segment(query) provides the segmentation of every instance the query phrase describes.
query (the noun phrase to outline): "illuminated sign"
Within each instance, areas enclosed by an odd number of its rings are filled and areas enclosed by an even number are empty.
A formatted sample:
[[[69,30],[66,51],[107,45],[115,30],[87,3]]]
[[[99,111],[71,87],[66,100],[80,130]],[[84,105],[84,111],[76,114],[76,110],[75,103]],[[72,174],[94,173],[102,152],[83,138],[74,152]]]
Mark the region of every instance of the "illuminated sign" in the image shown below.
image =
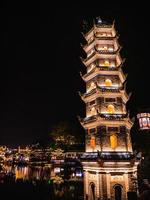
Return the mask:
[[[150,113],[139,113],[137,116],[137,117],[139,121],[139,125],[141,130],[150,129]]]

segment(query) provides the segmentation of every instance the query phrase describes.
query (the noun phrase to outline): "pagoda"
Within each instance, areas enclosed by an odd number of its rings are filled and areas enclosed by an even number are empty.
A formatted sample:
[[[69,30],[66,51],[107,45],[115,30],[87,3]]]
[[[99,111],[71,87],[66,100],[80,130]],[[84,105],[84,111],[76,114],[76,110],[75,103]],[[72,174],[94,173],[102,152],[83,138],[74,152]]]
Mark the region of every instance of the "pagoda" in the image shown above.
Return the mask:
[[[120,51],[121,47],[118,41],[118,35],[115,29],[114,23],[109,24],[101,20],[99,17],[89,32],[83,35],[88,43],[82,47],[86,53],[87,57],[81,60],[86,67],[86,74],[81,75],[86,84],[86,91],[84,94],[80,94],[82,99],[86,105],[86,117],[80,121],[86,132],[85,140],[85,152],[82,157],[82,161],[84,173],[84,189],[85,199],[92,200],[102,200],[106,199],[115,200],[126,200],[128,191],[136,191],[135,182],[137,174],[137,168],[138,162],[133,155],[132,144],[130,134],[130,130],[133,124],[133,123],[129,118],[129,114],[126,110],[126,104],[129,99],[129,95],[125,91],[126,76],[123,72],[122,68],[124,61],[120,55]]]

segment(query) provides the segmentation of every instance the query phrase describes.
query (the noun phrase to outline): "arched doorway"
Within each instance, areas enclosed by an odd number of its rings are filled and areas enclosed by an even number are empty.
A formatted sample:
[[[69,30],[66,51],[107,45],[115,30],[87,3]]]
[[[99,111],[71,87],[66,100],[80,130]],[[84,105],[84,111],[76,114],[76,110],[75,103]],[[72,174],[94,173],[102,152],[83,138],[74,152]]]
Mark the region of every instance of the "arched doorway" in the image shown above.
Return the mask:
[[[122,200],[122,186],[120,185],[116,185],[114,186],[115,194],[115,200]]]
[[[90,193],[89,200],[95,200],[95,185],[92,181],[92,183],[90,183],[90,187],[89,190],[90,188]]]

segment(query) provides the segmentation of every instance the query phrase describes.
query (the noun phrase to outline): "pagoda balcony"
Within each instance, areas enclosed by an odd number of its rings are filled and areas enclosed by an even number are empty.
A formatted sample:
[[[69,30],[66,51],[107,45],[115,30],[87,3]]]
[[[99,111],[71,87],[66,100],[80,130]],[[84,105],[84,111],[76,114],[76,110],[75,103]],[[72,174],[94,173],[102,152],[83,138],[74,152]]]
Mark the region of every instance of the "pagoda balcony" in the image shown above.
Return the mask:
[[[114,66],[116,67],[109,65],[111,66],[106,67],[106,66],[99,65],[95,67],[99,68],[100,70],[109,71],[118,71],[123,65],[125,61],[125,59],[123,59],[120,65]]]
[[[121,66],[115,67],[110,67],[112,68],[108,67],[100,66],[95,66],[92,70],[87,73],[83,75],[82,74],[82,79],[85,81],[86,78],[94,73],[95,73],[96,76],[97,74],[97,72],[98,70],[103,71],[118,71],[118,67],[119,67]]]
[[[122,88],[118,88],[111,86],[113,87],[106,88],[108,87],[99,87],[98,85],[98,89],[102,92],[118,92],[116,93],[120,92],[120,89]]]
[[[120,51],[122,47],[121,46],[116,50],[110,51],[109,49],[107,50],[99,50],[95,47],[94,49],[96,49],[94,50],[101,54],[116,54]]]
[[[100,65],[102,66],[97,66],[100,70],[105,71],[119,71],[117,69],[119,68],[115,66],[116,67],[112,66],[107,66],[109,67],[104,66]]]
[[[127,112],[126,114],[103,114],[99,113],[100,117],[106,120],[123,120],[128,117],[128,116]]]
[[[100,152],[102,151],[99,151],[95,152],[87,152],[83,153],[81,157],[79,158],[83,161],[96,160],[104,160],[109,161],[109,160],[113,161],[111,160],[116,161],[114,160],[119,161],[123,161],[132,160],[136,158],[136,157],[132,152],[116,151],[106,151]]]
[[[112,28],[112,24],[108,23],[104,22],[106,23],[102,23],[98,24],[100,23],[95,24],[96,27],[101,28]]]
[[[116,38],[117,39],[120,37],[118,35],[112,36],[98,36],[95,32],[94,36],[96,39],[101,40],[112,40]]]
[[[90,59],[95,55],[98,53],[99,54],[105,54],[114,55],[118,53],[120,51],[121,47],[119,47],[116,51],[104,50],[99,50],[95,48],[97,47],[94,47],[93,53],[91,53],[88,57],[88,53],[87,56],[85,59],[82,59],[83,62],[86,62]],[[110,65],[109,67],[111,67]]]
[[[116,67],[110,67],[112,66],[107,67],[103,66],[96,66],[90,71],[82,76],[83,80],[95,72],[96,69],[99,69],[101,71],[120,71],[122,76],[123,76],[124,79],[125,77],[125,76],[122,71],[123,70],[118,70],[122,67],[123,63],[122,63]]]
[[[97,52],[101,54],[115,54],[119,51],[118,50],[114,51],[106,50],[98,50],[96,49]]]
[[[97,66],[100,70],[105,71],[118,71],[118,68],[120,65],[118,67],[114,66],[116,67],[112,66],[107,66],[109,67],[103,66]]]
[[[92,89],[91,91],[83,94],[79,93],[79,94],[81,98],[84,102],[87,102],[88,100],[89,99],[93,96],[95,96],[96,99],[99,95],[106,97],[104,96],[111,95],[112,92],[112,95],[119,96],[119,97],[122,96],[124,102],[126,102],[130,99],[129,98],[125,91],[120,89],[121,88],[115,89],[103,89],[103,90],[97,87],[97,88]]]
[[[98,152],[98,158],[104,160],[114,160],[112,161],[118,160],[116,161],[121,160],[121,161],[124,160],[131,160],[136,157],[135,156],[132,152],[125,152],[121,151],[123,152],[119,151],[118,152],[116,151],[111,151],[113,152],[109,151],[111,152],[107,151],[109,152]]]

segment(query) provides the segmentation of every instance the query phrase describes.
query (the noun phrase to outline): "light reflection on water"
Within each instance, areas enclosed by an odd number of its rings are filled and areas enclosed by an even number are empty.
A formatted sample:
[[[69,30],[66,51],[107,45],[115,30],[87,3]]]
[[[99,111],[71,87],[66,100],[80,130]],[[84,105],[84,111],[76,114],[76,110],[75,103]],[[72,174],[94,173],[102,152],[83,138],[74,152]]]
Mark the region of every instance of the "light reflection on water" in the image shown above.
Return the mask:
[[[49,167],[33,166],[35,167],[29,166],[5,166],[5,171],[8,173],[13,173],[15,177],[16,181],[18,179],[28,180],[35,179],[40,180],[44,180],[42,179],[46,180],[50,179],[51,172],[51,168]]]
[[[14,177],[13,179],[16,183],[16,190],[18,191],[17,187],[19,187],[18,183],[23,183],[24,181],[25,185],[22,189],[23,189],[22,194],[26,189],[26,183],[34,185],[37,189],[37,193],[40,189],[38,188],[41,187],[41,193],[46,195],[46,192],[43,190],[42,192],[42,187],[43,189],[44,187],[48,194],[50,193],[51,198],[45,200],[53,200],[57,199],[57,200],[61,199],[66,200],[70,199],[75,200],[79,200],[83,199],[83,181],[79,170],[77,173],[74,170],[69,177],[71,177],[69,179],[65,179],[63,175],[64,171],[64,169],[60,167],[48,166],[44,167],[40,166],[5,166],[5,170],[6,174]],[[36,200],[38,197],[37,195]]]

